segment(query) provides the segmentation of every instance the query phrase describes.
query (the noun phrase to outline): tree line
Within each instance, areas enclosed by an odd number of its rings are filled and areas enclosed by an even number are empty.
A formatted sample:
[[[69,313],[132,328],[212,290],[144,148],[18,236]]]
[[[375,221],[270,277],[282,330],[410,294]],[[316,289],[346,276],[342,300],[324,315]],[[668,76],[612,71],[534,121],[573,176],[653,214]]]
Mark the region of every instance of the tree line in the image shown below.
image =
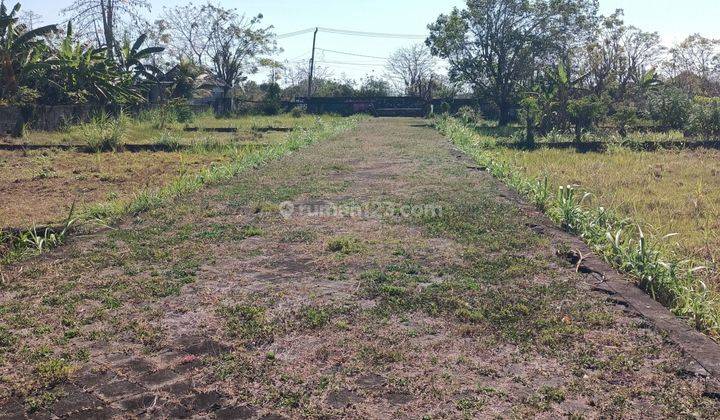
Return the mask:
[[[132,105],[147,101],[150,91],[162,86],[164,97],[190,99],[203,81],[223,88],[223,96],[231,100],[239,98],[249,102],[260,102],[271,113],[278,109],[280,101],[306,96],[309,67],[305,64],[293,65],[276,61],[272,57],[278,50],[272,26],[263,24],[263,15],[249,17],[233,9],[225,8],[211,2],[166,7],[153,22],[146,20],[151,4],[146,0],[75,0],[63,12],[68,21],[64,24],[34,27],[38,16],[31,12],[22,13],[20,3],[10,9],[0,0],[0,55],[4,63],[0,70],[0,104],[105,104]],[[462,87],[435,71],[436,60],[425,45],[419,44],[400,49],[391,55],[379,73],[366,76],[359,81],[334,76],[328,67],[317,65],[310,95],[359,97],[396,95],[453,97]],[[269,69],[270,77],[262,84],[247,79],[261,68]]]
[[[664,129],[680,129],[705,134],[720,135],[720,41],[694,34],[671,48],[663,47],[658,32],[648,32],[624,22],[622,9],[604,17],[600,14],[597,0],[468,0],[464,9],[457,8],[440,16],[428,26],[430,33],[426,42],[433,55],[448,60],[450,80],[468,85],[477,97],[492,105],[500,125],[506,125],[519,116],[528,128],[529,140],[537,131],[545,135],[553,130],[574,130],[578,138],[600,121],[611,121],[624,136],[628,128],[645,121]]]
[[[4,1],[0,3],[0,104],[106,104],[129,105],[147,102],[149,91],[161,85],[172,96],[190,96],[195,87],[194,82],[200,74],[210,75],[228,94],[265,63],[263,57],[276,51],[275,36],[271,26],[262,25],[262,15],[248,17],[233,9],[228,9],[208,3],[201,6],[190,5],[167,9],[162,19],[149,23],[143,17],[151,7],[147,0],[75,0],[64,12],[69,18],[66,24],[34,27],[32,19],[22,14],[20,3],[9,9]]]
[[[328,69],[318,65],[311,93],[315,96],[381,96],[398,94],[430,98],[471,95],[491,108],[484,110],[504,125],[519,119],[528,127],[527,139],[554,131],[575,131],[577,138],[601,122],[614,124],[622,135],[639,124],[711,135],[720,133],[720,41],[693,35],[669,49],[662,45],[659,35],[624,23],[621,9],[606,17],[599,13],[597,0],[468,0],[465,7],[441,15],[428,26],[429,34],[425,44],[407,46],[390,55],[382,71],[358,81],[334,77]],[[209,80],[222,87],[224,97],[269,102],[274,109],[279,101],[306,95],[308,66],[277,62],[272,58],[278,51],[273,27],[264,23],[262,15],[251,16],[211,3],[166,7],[153,22],[146,19],[151,5],[147,0],[76,0],[64,11],[67,23],[35,27],[33,14],[22,14],[19,4],[10,9],[0,0],[0,104],[135,104],[147,101],[150,91],[160,86],[167,97],[191,98],[201,80]],[[261,68],[269,69],[270,78],[262,84],[247,79]],[[437,59],[447,61],[449,73],[438,73]]]

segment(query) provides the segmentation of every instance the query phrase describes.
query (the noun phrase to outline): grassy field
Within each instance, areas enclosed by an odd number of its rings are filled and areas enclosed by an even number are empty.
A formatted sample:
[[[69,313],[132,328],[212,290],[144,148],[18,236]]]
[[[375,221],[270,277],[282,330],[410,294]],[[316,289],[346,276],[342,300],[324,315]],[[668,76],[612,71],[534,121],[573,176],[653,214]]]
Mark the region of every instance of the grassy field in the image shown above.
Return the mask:
[[[125,142],[129,144],[150,145],[160,143],[164,135],[169,134],[182,145],[189,145],[204,140],[194,131],[185,131],[191,128],[229,128],[237,131],[215,139],[222,142],[240,142],[257,140],[263,138],[263,134],[276,130],[281,131],[294,128],[308,128],[314,125],[315,117],[305,115],[299,118],[294,118],[289,115],[267,116],[248,116],[237,118],[220,118],[204,112],[195,116],[187,122],[183,123],[168,121],[163,123],[162,118],[154,114],[142,114],[134,118],[124,116],[125,123],[124,130]],[[22,138],[0,137],[0,145],[6,144],[23,145],[75,145],[81,147],[86,145],[83,132],[87,125],[71,125],[62,130],[51,132],[28,130]]]
[[[497,158],[533,177],[547,177],[553,186],[576,185],[581,189],[592,193],[589,203],[612,209],[623,216],[630,217],[641,223],[645,231],[658,237],[673,233],[679,234],[667,240],[668,246],[680,257],[690,257],[716,265],[720,256],[720,152],[715,150],[665,150],[652,152],[636,151],[620,147],[613,147],[606,153],[579,153],[571,149],[554,149],[540,148],[529,152],[497,147],[493,152]]]
[[[196,173],[207,166],[236,160],[250,151],[280,143],[287,137],[287,130],[314,127],[317,117],[305,116],[296,119],[288,115],[272,117],[250,117],[223,119],[202,115],[187,125],[200,128],[217,127],[230,127],[239,130],[231,133],[193,132],[184,131],[186,124],[172,123],[161,129],[156,126],[158,122],[126,119],[123,125],[122,142],[126,144],[158,145],[160,150],[123,151],[122,146],[115,152],[89,153],[83,149],[83,126],[70,127],[63,132],[31,132],[21,139],[4,139],[6,144],[49,145],[47,148],[24,150],[0,150],[0,228],[18,228],[55,223],[67,216],[72,203],[76,202],[80,209],[101,201],[127,198],[141,191],[162,186],[178,176]],[[60,144],[79,146],[68,150],[51,146]],[[326,122],[332,121],[334,117],[322,117]]]

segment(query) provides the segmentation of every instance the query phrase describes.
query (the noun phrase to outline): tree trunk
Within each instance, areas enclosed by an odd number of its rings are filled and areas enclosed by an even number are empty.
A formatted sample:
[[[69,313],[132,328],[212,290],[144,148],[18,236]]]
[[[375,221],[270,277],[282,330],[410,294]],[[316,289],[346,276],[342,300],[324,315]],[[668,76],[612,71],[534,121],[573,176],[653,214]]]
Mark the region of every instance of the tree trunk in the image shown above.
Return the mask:
[[[510,106],[506,103],[499,103],[498,106],[498,126],[502,127],[507,126],[511,122],[510,113]]]
[[[525,140],[528,146],[533,147],[535,143],[534,128],[534,121],[532,117],[527,115],[526,120],[526,136]]]
[[[582,125],[579,121],[575,123],[575,140],[576,142],[580,142],[582,138]]]
[[[114,9],[113,0],[107,0],[107,4],[104,0],[101,3],[101,11],[103,19],[103,29],[107,51],[108,57],[112,60],[114,59],[115,45],[113,22],[114,16],[113,7]]]

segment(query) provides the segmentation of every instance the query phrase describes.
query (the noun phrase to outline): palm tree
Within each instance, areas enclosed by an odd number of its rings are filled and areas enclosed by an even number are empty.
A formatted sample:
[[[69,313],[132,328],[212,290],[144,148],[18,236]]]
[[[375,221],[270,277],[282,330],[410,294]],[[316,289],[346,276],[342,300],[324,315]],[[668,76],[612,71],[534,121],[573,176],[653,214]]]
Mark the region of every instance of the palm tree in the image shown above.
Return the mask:
[[[3,1],[0,0],[0,82],[0,98],[10,98],[18,92],[20,80],[31,72],[43,66],[42,52],[48,48],[42,37],[47,35],[57,30],[56,25],[48,25],[30,30],[26,25],[19,23],[17,15],[21,7],[19,3],[15,5],[9,13]]]

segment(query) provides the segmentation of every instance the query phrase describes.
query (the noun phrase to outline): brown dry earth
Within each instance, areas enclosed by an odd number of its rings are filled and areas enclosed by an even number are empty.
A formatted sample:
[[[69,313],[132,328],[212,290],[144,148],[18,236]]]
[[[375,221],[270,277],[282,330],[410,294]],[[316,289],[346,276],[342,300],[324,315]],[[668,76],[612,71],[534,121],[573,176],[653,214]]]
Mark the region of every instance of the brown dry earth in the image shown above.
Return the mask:
[[[277,418],[322,417],[402,418],[523,417],[715,417],[720,410],[720,402],[705,393],[706,379],[671,341],[645,320],[591,289],[594,281],[557,256],[549,239],[531,229],[535,221],[498,193],[497,182],[484,173],[469,169],[440,135],[416,119],[372,119],[354,131],[313,146],[172,205],[126,221],[115,229],[74,239],[67,246],[3,271],[0,301],[1,409],[2,417],[64,418],[151,417]],[[333,213],[331,204],[354,212],[350,215]]]
[[[41,226],[58,223],[67,218],[73,203],[79,208],[116,197],[125,198],[140,190],[161,186],[182,173],[195,172],[212,163],[222,161],[223,157],[218,155],[153,152],[130,153],[126,152],[96,154],[49,149],[26,152],[18,151],[0,151],[0,229],[11,228],[29,228],[34,225]]]

